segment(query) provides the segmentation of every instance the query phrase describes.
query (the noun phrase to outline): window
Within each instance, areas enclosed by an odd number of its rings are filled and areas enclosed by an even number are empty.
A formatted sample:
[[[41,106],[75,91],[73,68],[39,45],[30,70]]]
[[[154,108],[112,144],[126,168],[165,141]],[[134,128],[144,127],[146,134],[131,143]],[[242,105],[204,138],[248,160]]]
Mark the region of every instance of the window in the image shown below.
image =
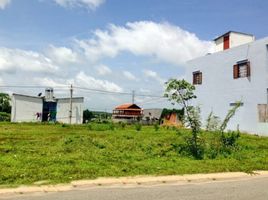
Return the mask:
[[[228,105],[233,106],[237,106],[238,103],[237,102],[235,103],[231,103]],[[245,104],[242,102],[241,101],[240,106],[243,106]]]
[[[250,77],[250,62],[248,60],[244,60],[242,61],[236,62],[238,63],[233,66],[233,78],[235,79],[247,77]]]
[[[200,84],[198,85],[202,84],[202,72],[198,71],[194,72],[193,73],[193,85],[197,85]]]

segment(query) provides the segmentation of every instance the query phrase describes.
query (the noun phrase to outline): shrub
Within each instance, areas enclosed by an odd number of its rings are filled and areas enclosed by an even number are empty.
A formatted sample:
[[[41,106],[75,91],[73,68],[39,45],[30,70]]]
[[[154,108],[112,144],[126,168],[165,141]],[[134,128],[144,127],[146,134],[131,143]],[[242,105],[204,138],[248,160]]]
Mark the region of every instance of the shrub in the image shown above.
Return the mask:
[[[125,129],[126,125],[126,123],[125,122],[121,122],[120,120],[119,124],[122,129]]]
[[[114,123],[110,123],[109,125],[109,129],[113,131],[115,130],[115,126]]]
[[[142,127],[143,126],[139,123],[136,123],[135,126],[136,131],[141,131]]]
[[[232,147],[236,146],[237,141],[240,136],[240,132],[235,131],[231,131],[231,132],[226,133],[228,134],[222,135],[221,141],[222,139],[223,146],[228,147]]]
[[[158,131],[160,127],[158,123],[155,123],[154,126],[155,131]]]
[[[11,117],[9,113],[4,112],[0,112],[0,121],[10,121],[11,119]]]
[[[62,126],[63,127],[70,127],[70,125],[68,124],[63,123]]]
[[[180,154],[184,156],[191,156],[195,158],[195,159],[199,159],[199,160],[204,158],[205,152],[205,141],[199,137],[198,136],[196,140],[192,138],[194,137],[188,137],[184,138],[184,140],[185,142],[181,144],[171,144],[175,150],[176,151]]]

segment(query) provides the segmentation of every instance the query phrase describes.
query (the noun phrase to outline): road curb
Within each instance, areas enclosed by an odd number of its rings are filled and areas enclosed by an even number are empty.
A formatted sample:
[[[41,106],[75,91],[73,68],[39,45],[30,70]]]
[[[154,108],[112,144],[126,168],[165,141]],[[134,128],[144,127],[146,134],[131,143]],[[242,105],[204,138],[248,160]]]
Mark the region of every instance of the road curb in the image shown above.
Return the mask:
[[[43,193],[52,192],[60,192],[72,190],[82,188],[86,188],[102,186],[129,186],[148,185],[163,184],[168,183],[185,184],[191,182],[197,182],[216,181],[232,179],[237,179],[255,177],[268,176],[268,171],[254,171],[253,173],[235,172],[220,173],[204,174],[179,175],[163,176],[139,176],[131,177],[109,178],[100,178],[93,180],[83,180],[73,181],[69,184],[48,185],[34,186],[21,186],[17,188],[0,189],[0,196],[5,195],[32,193],[36,193],[45,192]]]

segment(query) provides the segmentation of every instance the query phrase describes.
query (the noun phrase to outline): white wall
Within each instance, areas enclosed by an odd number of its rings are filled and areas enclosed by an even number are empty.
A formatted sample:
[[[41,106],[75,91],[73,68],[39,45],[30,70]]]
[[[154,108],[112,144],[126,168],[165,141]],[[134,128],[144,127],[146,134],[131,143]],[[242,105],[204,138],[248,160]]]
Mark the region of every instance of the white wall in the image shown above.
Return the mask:
[[[230,37],[230,48],[231,48],[245,44],[249,43],[254,41],[254,36],[247,35],[231,32]]]
[[[42,113],[43,105],[43,101],[41,98],[24,96],[13,94],[12,98],[12,102],[11,121],[14,122],[34,122],[38,121],[36,115],[37,112]]]
[[[230,103],[241,100],[244,104],[235,116],[230,122],[228,129],[236,129],[237,125],[239,125],[240,130],[247,132],[268,135],[268,127],[263,129],[264,124],[259,124],[258,119],[257,104],[267,104],[267,95],[266,90],[268,87],[268,74],[267,49],[266,44],[268,44],[268,38],[264,38],[264,39],[223,51],[202,57],[188,62],[188,66],[186,70],[186,79],[192,84],[192,72],[200,70],[202,72],[203,80],[202,85],[196,85],[196,91],[197,99],[192,103],[201,107],[201,113],[203,124],[205,124],[205,121],[210,112],[213,110],[214,114],[223,119],[227,113],[229,109],[231,109]],[[244,60],[247,59],[251,62],[251,75],[250,79],[246,78],[233,79],[233,66],[238,61]]]
[[[231,32],[229,36],[229,48],[231,48],[245,44],[252,42],[255,40],[254,36],[242,34],[234,32]],[[225,37],[219,37],[215,42],[215,52],[219,52],[224,50],[224,43],[223,38]]]
[[[223,37],[221,37],[215,41],[215,52],[223,51]]]
[[[69,117],[70,103],[70,99],[66,98],[67,99],[57,99],[57,113],[56,120],[63,123],[69,123]],[[72,124],[82,124],[83,120],[83,98],[73,98],[72,103]]]

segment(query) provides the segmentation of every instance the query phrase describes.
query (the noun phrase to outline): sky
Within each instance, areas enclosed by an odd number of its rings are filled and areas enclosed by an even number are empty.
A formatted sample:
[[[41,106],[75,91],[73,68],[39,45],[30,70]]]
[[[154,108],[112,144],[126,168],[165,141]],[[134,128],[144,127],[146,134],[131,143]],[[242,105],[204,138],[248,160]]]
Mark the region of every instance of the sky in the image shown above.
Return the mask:
[[[171,107],[170,103],[163,99],[164,83],[171,78],[183,79],[187,61],[213,52],[214,45],[212,39],[230,30],[254,34],[257,39],[268,36],[268,1],[262,0],[232,0],[227,1],[211,0],[122,0],[0,0],[0,86],[41,86],[54,87],[56,97],[69,96],[67,86],[74,84],[74,96],[85,96],[85,108],[92,110],[110,110],[117,105],[124,103],[131,102],[132,96],[128,94],[135,90],[135,103],[145,108]],[[2,92],[36,95],[44,90],[43,88],[35,88],[1,87]],[[103,93],[80,89],[82,88],[108,91],[112,93]]]

